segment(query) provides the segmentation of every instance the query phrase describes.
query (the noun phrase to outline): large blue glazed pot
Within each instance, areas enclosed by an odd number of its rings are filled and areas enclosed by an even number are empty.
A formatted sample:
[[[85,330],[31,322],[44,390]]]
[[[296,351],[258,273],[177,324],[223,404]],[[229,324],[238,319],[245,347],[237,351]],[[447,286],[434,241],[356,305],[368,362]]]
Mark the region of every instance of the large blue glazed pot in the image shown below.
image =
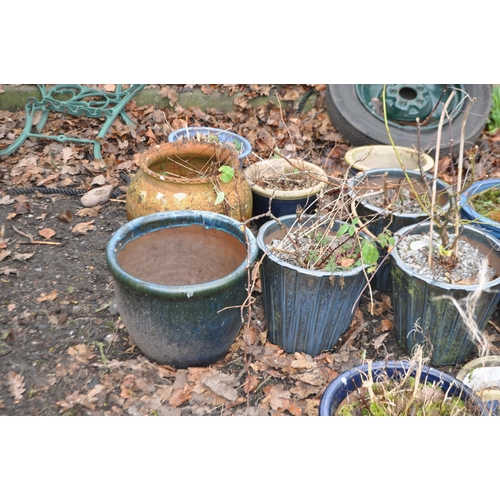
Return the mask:
[[[350,397],[354,402],[354,398],[368,377],[369,365],[363,364],[345,372],[336,377],[326,388],[320,400],[319,416],[335,416],[341,404],[347,399],[348,404]],[[460,397],[465,403],[472,402],[477,408],[478,414],[484,416],[488,413],[483,403],[470,388],[452,376],[429,366],[423,365],[421,373],[419,383],[430,383],[441,389],[444,393],[451,397]],[[416,374],[416,367],[405,361],[379,361],[373,363],[371,368],[374,381],[392,379],[404,376],[408,373]]]
[[[500,239],[500,223],[499,223],[480,214],[469,204],[471,198],[490,188],[500,188],[500,179],[496,178],[486,179],[475,182],[461,194],[461,215],[466,219],[472,221],[473,224],[480,227],[493,236]]]
[[[381,168],[360,172],[352,178],[348,179],[349,195],[355,204],[355,210],[358,215],[368,222],[367,227],[370,232],[376,236],[382,233],[385,227],[393,234],[403,228],[428,219],[429,215],[423,209],[419,212],[399,211],[390,211],[379,207],[370,202],[370,198],[364,198],[363,194],[370,190],[380,188],[383,184],[383,178],[392,183],[405,181],[407,191],[411,189],[407,183],[404,171],[400,168]],[[387,253],[384,249],[380,249],[381,255],[378,268],[371,282],[375,289],[386,292],[391,292],[390,260],[386,257]],[[437,178],[437,200],[443,211],[448,210],[450,205],[450,185]],[[406,173],[416,187],[423,186],[421,172],[409,169]],[[425,175],[425,181],[430,185],[433,179],[432,174]]]
[[[263,257],[260,272],[265,317],[268,329],[268,340],[290,353],[300,352],[314,356],[332,349],[349,327],[366,281],[362,265],[350,271],[332,273],[327,271],[308,270],[284,261],[268,251],[268,240],[275,231],[280,231],[281,227],[276,221],[269,221],[260,228],[257,237],[260,253]],[[296,218],[295,214],[278,218],[282,225],[290,228]],[[337,230],[342,222],[337,221],[332,229]]]
[[[134,219],[123,226],[111,237],[106,250],[107,263],[113,278],[117,307],[128,332],[140,350],[152,360],[178,368],[210,365],[224,356],[235,339],[242,325],[242,305],[247,297],[248,269],[256,260],[258,253],[257,243],[250,230],[234,219],[212,212],[187,210],[154,213]],[[162,275],[168,275],[169,284],[164,284]]]
[[[175,142],[184,139],[188,140],[193,139],[198,139],[202,137],[206,140],[210,140],[211,136],[215,136],[220,143],[231,143],[236,148],[241,167],[244,159],[252,152],[252,147],[249,141],[236,133],[217,128],[209,127],[194,127],[185,127],[171,132],[168,137],[168,142]]]
[[[392,300],[396,340],[401,348],[410,356],[416,344],[423,345],[425,355],[430,358],[430,364],[434,366],[456,365],[462,363],[472,354],[476,347],[469,334],[469,330],[453,302],[443,296],[453,297],[459,302],[463,302],[479,289],[479,285],[461,285],[440,282],[417,273],[411,269],[402,261],[398,252],[399,245],[405,244],[404,236],[412,234],[428,234],[430,224],[426,222],[403,228],[396,233],[397,242],[391,254]],[[485,329],[500,299],[500,241],[480,229],[469,226],[464,226],[461,233],[472,245],[477,247],[488,258],[489,262],[496,270],[496,278],[486,283],[483,291],[475,303],[474,314],[477,325],[481,331]]]

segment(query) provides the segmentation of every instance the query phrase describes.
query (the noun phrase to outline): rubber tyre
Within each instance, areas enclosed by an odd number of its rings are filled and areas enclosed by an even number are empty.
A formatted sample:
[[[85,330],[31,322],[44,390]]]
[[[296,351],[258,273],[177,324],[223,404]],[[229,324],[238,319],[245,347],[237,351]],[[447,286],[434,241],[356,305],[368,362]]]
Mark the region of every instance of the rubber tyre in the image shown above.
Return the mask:
[[[348,143],[353,146],[359,146],[375,144],[390,144],[384,122],[368,111],[358,97],[356,91],[356,84],[329,84],[326,88],[326,108],[332,124]],[[491,108],[492,92],[490,84],[463,84],[465,91],[472,97],[476,97],[476,104],[472,107],[467,120],[465,135],[465,148],[468,149],[474,145],[484,128]],[[417,147],[417,130],[405,130],[389,126],[390,132],[396,146]],[[426,153],[435,150],[436,144],[437,129],[421,127],[420,146]],[[451,131],[453,142],[453,154],[458,155],[460,144],[461,120],[464,110],[462,110],[453,121]],[[450,151],[450,127],[446,127],[447,121],[446,117],[442,132],[441,149],[441,155],[447,155]]]

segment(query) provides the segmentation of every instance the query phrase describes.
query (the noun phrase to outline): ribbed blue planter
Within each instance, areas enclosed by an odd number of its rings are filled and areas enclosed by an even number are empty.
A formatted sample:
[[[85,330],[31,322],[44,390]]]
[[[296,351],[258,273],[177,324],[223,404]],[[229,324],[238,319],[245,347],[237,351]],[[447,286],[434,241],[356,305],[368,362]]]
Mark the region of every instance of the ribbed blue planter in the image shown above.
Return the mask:
[[[406,178],[402,168],[392,168],[388,169],[374,169],[359,173],[348,180],[350,198],[358,197],[356,201],[356,211],[359,216],[374,220],[368,224],[367,228],[374,236],[381,234],[386,227],[393,235],[400,229],[428,219],[428,215],[423,211],[418,213],[400,212],[390,212],[370,203],[369,199],[362,199],[363,192],[373,187],[375,181],[385,175],[388,180],[396,182]],[[391,266],[385,249],[380,249],[380,264],[371,282],[373,288],[386,292],[391,291]],[[445,211],[449,205],[449,185],[438,178],[437,184],[438,200]],[[411,180],[417,184],[422,182],[421,173],[410,169],[407,173]],[[426,175],[427,183],[432,183],[433,175]]]
[[[473,208],[468,202],[474,196],[490,188],[500,188],[500,179],[495,178],[478,181],[474,183],[466,190],[461,195],[461,216],[471,221],[475,225],[480,227],[493,236],[500,239],[500,223],[481,215],[476,211]]]
[[[398,243],[390,255],[392,262],[392,300],[394,319],[394,329],[399,346],[410,356],[415,345],[422,345],[433,366],[455,365],[463,362],[477,348],[469,336],[468,330],[453,302],[441,297],[450,296],[459,301],[468,297],[477,290],[479,285],[456,285],[444,283],[419,275],[403,263],[398,253]],[[491,317],[499,301],[500,277],[487,283],[476,305],[475,316],[479,328],[483,330]],[[475,246],[480,247],[482,251],[488,254],[490,265],[497,267],[497,275],[499,277],[500,241],[481,230],[470,226],[464,226],[461,233]],[[397,232],[397,238],[402,239],[399,244],[404,245],[403,236],[413,234],[426,234],[429,230],[429,222],[406,227]]]
[[[263,259],[260,271],[265,316],[268,329],[268,340],[290,353],[300,352],[314,356],[333,348],[341,336],[349,327],[362,290],[367,283],[361,266],[346,272],[331,272],[307,270],[288,263],[268,252]],[[271,234],[281,228],[276,221],[269,221],[260,228],[257,238],[261,256],[268,251],[266,241]],[[287,228],[291,227],[296,218],[294,214],[279,219]],[[338,229],[342,223],[337,221],[333,230]]]
[[[252,151],[252,147],[249,141],[236,133],[217,128],[207,127],[185,127],[171,132],[168,137],[168,142],[175,142],[181,139],[196,139],[200,136],[217,136],[218,140],[222,143],[230,142],[235,146],[238,151],[238,156],[240,163],[240,167],[243,163],[243,161]]]
[[[340,405],[348,397],[353,402],[368,374],[368,364],[363,364],[339,375],[328,385],[321,398],[319,409],[319,416],[335,416]],[[431,383],[438,387],[449,397],[459,397],[465,402],[473,402],[477,408],[479,414],[484,416],[488,414],[483,403],[470,388],[452,376],[429,366],[423,366],[420,378],[420,383]],[[415,368],[410,368],[410,364],[405,361],[381,361],[372,363],[372,372],[374,380],[396,379],[408,373],[415,374]]]
[[[249,229],[243,231],[241,223],[229,217],[211,212],[186,210],[155,213],[134,219],[123,226],[114,234],[107,245],[106,254],[107,263],[113,278],[117,306],[128,333],[143,353],[156,362],[182,368],[193,366],[206,366],[215,362],[224,356],[235,339],[242,325],[241,306],[247,297],[248,265],[255,263],[258,253],[258,247],[255,238]],[[246,248],[247,255],[236,268],[223,277],[206,282],[178,286],[157,284],[145,281],[130,274],[119,263],[119,254],[129,242],[136,241],[143,236],[162,229],[183,227],[195,225],[208,229],[216,229],[221,238],[215,245],[215,251],[220,245],[220,255],[224,256],[228,250],[228,235],[232,236]],[[192,265],[181,237],[175,244],[183,250],[183,259],[186,269]],[[202,266],[212,266],[208,256]],[[156,268],[162,264],[157,261],[150,264]],[[145,251],[142,260],[149,259]],[[200,262],[193,262],[195,266],[200,266]]]

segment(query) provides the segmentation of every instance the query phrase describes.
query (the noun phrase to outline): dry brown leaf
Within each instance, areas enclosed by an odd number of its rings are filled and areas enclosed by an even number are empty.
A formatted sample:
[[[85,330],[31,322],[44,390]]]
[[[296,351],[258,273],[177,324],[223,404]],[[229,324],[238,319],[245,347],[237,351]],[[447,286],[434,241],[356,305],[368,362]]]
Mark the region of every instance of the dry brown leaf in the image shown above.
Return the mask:
[[[43,237],[48,240],[53,237],[56,233],[57,232],[50,228],[45,228],[43,229],[38,231],[38,235],[39,234]]]
[[[234,386],[237,385],[243,373],[237,374],[226,374],[213,369],[212,371],[212,375],[206,376],[202,378],[202,383],[209,388],[216,394],[230,401],[236,401],[238,394]]]
[[[347,268],[351,266],[355,262],[354,259],[348,258],[344,258],[339,260],[340,265]]]
[[[192,393],[191,387],[187,383],[183,388],[174,390],[172,394],[168,400],[169,405],[173,407],[179,407],[190,399],[191,399]]]
[[[316,368],[317,364],[311,356],[306,354],[300,353],[295,353],[294,355],[296,359],[291,362],[291,366],[295,368],[307,370]]]
[[[291,394],[288,390],[284,390],[284,384],[276,384],[271,386],[269,392],[260,404],[265,405],[269,405],[272,409],[277,410],[281,408],[287,409],[290,403],[289,399]]]
[[[70,356],[81,363],[86,364],[95,356],[94,350],[93,346],[88,346],[84,344],[79,344],[75,346],[70,346],[67,351]]]
[[[16,404],[22,399],[25,390],[24,377],[21,375],[13,371],[9,371],[7,375],[7,383],[9,390],[10,395],[14,398]]]
[[[385,332],[391,330],[393,326],[393,322],[390,320],[386,319],[382,319],[381,322],[380,332]]]
[[[9,250],[2,250],[4,251],[0,251],[0,262],[2,261],[11,254],[11,251]]]
[[[12,268],[4,267],[6,268],[0,268],[0,274],[7,275],[14,274],[18,274],[19,270]]]
[[[80,209],[77,213],[78,217],[93,217],[97,216],[102,207],[101,205],[93,207]]]
[[[378,351],[381,346],[387,337],[388,337],[389,333],[385,333],[381,335],[380,335],[375,339],[372,342],[373,345],[376,350]]]
[[[11,258],[13,259],[11,260],[25,261],[34,256],[35,254],[35,252],[31,253],[18,253],[13,254]]]
[[[67,211],[63,212],[57,216],[58,219],[64,222],[68,222],[67,223],[71,222],[73,216],[72,214],[69,210],[65,210]],[[82,209],[85,210],[87,209]]]
[[[47,301],[52,301],[56,299],[58,294],[56,290],[54,290],[49,293],[46,293],[42,292],[40,296],[35,300],[40,303]]]
[[[75,225],[72,229],[72,232],[83,234],[85,234],[89,231],[95,229],[95,226],[93,225],[94,221],[93,219],[92,221],[79,223]]]

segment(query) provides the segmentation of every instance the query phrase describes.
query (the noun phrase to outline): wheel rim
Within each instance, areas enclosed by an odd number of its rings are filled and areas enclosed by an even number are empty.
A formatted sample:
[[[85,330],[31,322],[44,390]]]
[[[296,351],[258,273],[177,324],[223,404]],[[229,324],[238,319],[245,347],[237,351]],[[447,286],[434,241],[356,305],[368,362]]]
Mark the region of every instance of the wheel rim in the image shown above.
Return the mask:
[[[448,107],[449,111],[447,120],[451,120],[459,114],[463,105],[461,94],[464,90],[463,84],[386,84],[386,102],[387,116],[389,125],[398,129],[414,129],[418,117],[423,129],[432,129],[437,128],[440,117],[442,106],[436,106],[440,101],[444,103],[453,89],[459,90]],[[384,121],[383,102],[382,94],[385,84],[356,84],[356,93],[359,100],[366,109],[379,120]]]

